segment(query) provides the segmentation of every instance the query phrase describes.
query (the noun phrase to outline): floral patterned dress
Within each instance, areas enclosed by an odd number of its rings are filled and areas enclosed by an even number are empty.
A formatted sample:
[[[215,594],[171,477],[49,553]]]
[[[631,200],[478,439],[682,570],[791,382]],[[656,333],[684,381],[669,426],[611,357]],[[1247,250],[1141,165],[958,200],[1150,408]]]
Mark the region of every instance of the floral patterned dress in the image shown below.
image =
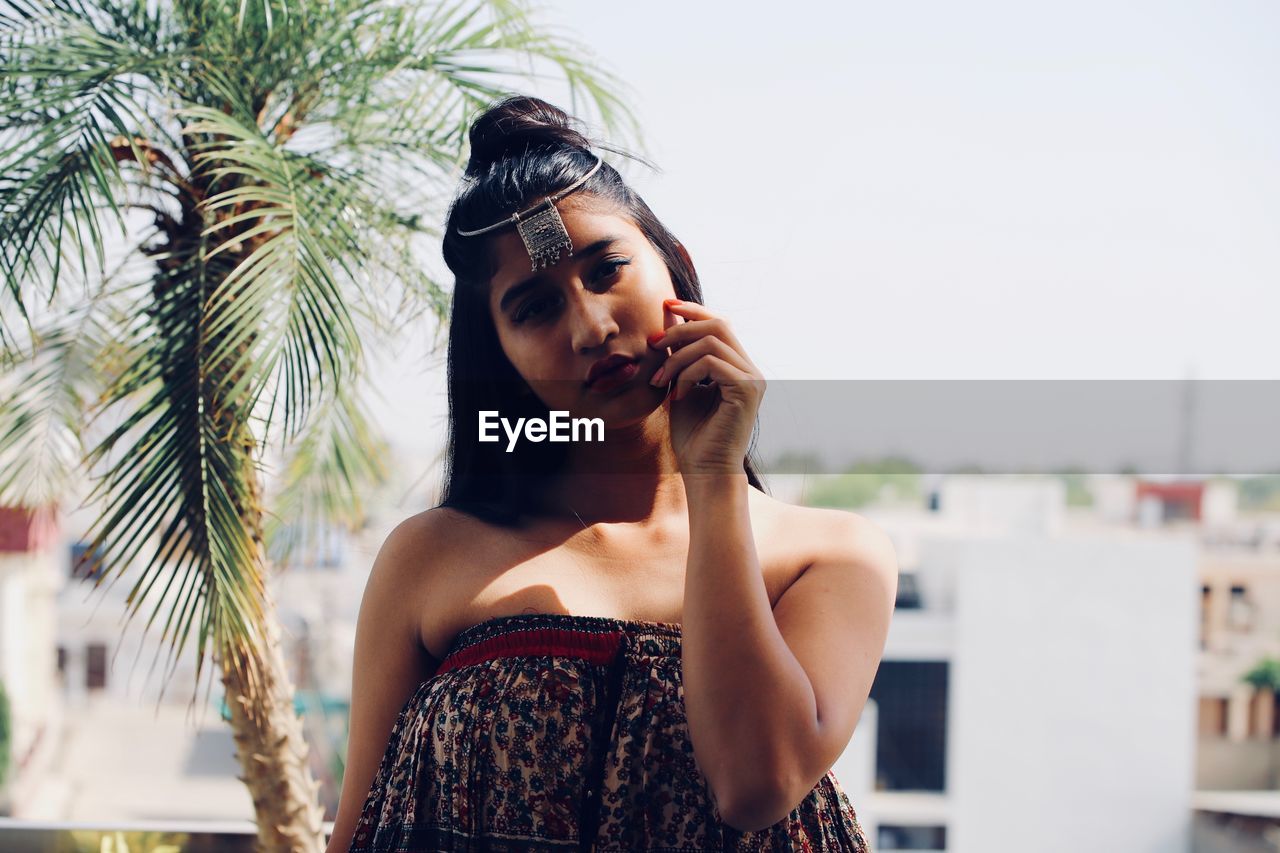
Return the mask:
[[[400,712],[356,827],[350,851],[704,851],[865,851],[870,849],[850,801],[830,770],[795,809],[772,826],[744,833],[722,822],[709,787],[695,763],[684,711],[679,624],[560,614],[526,613],[490,619],[460,631],[434,676],[422,683]]]

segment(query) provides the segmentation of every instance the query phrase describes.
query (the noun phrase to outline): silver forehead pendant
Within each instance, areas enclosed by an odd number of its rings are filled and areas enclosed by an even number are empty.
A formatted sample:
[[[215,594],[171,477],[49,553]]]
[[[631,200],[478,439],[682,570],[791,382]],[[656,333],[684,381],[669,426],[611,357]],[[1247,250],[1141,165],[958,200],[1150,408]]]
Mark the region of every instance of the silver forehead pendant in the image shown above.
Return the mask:
[[[571,239],[555,206],[553,200],[549,198],[532,215],[516,219],[517,228],[531,258],[533,271],[553,264],[559,260],[562,250],[571,256],[573,249]]]

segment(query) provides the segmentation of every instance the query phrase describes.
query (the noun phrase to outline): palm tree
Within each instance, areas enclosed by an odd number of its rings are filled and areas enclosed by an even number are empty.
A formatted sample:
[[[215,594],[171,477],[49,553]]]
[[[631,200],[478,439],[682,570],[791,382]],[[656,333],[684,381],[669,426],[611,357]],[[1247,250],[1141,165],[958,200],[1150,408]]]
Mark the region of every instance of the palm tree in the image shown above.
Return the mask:
[[[432,244],[465,156],[465,131],[475,112],[510,91],[502,81],[541,77],[539,63],[568,84],[575,113],[581,100],[597,112],[607,131],[638,142],[638,128],[614,77],[593,67],[588,50],[535,24],[521,1],[408,4],[375,0],[0,0],[0,301],[0,346],[7,392],[0,396],[0,501],[30,506],[48,506],[88,474],[94,518],[87,558],[102,580],[138,566],[127,609],[130,621],[146,600],[154,602],[146,630],[162,615],[169,676],[194,633],[197,688],[208,657],[219,670],[245,782],[255,804],[260,846],[268,850],[321,850],[322,819],[266,582],[275,520],[264,504],[266,453],[283,455],[287,512],[350,522],[361,514],[358,496],[382,471],[376,436],[356,394],[372,341],[386,340],[427,311],[443,318],[449,296],[417,257]],[[109,271],[107,248],[121,257]]]

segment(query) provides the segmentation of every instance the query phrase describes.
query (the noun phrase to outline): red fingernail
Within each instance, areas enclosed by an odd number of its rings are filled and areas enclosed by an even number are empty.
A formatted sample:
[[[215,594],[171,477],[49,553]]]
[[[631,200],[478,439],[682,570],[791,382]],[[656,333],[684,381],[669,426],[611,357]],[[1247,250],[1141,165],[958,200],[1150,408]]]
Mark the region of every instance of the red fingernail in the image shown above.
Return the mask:
[[[678,299],[664,299],[663,303],[665,307],[666,306],[678,305],[682,303],[682,300]]]
[[[648,336],[648,344],[652,346],[655,345],[666,336],[665,332],[657,332]]]

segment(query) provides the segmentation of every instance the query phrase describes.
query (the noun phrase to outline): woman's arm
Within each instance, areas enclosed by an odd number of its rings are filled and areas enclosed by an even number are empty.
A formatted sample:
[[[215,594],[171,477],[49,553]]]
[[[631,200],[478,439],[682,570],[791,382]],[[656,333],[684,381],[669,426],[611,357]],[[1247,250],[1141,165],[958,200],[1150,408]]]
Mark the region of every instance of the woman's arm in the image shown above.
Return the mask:
[[[766,383],[725,319],[697,303],[665,300],[667,312],[683,319],[649,341],[650,346],[673,349],[651,382],[676,385],[670,397],[671,439],[688,498],[690,541],[683,612],[682,668],[686,714],[695,758],[711,788],[722,818],[735,828],[748,831],[770,826],[799,804],[848,744],[882,655],[896,592],[897,559],[886,535],[860,516],[834,511],[795,533],[813,544],[812,560],[772,609],[755,550],[748,503],[750,485],[743,468]]]
[[[361,602],[356,630],[347,757],[338,809],[326,853],[345,853],[350,847],[358,819],[388,745],[391,730],[406,701],[418,687],[435,673],[438,664],[421,644],[418,627],[419,605],[425,585],[424,573],[438,569],[441,543],[438,514],[432,509],[404,521],[389,534],[374,561]]]
[[[866,700],[883,651],[896,592],[897,561],[890,541],[877,526],[851,513],[832,511],[815,546],[820,555],[772,608],[755,550],[749,512],[746,474],[685,477],[690,523],[690,540],[683,612],[682,660],[685,708],[695,759],[708,781],[724,821],[742,832],[770,826],[796,807],[834,763],[848,743]]]

